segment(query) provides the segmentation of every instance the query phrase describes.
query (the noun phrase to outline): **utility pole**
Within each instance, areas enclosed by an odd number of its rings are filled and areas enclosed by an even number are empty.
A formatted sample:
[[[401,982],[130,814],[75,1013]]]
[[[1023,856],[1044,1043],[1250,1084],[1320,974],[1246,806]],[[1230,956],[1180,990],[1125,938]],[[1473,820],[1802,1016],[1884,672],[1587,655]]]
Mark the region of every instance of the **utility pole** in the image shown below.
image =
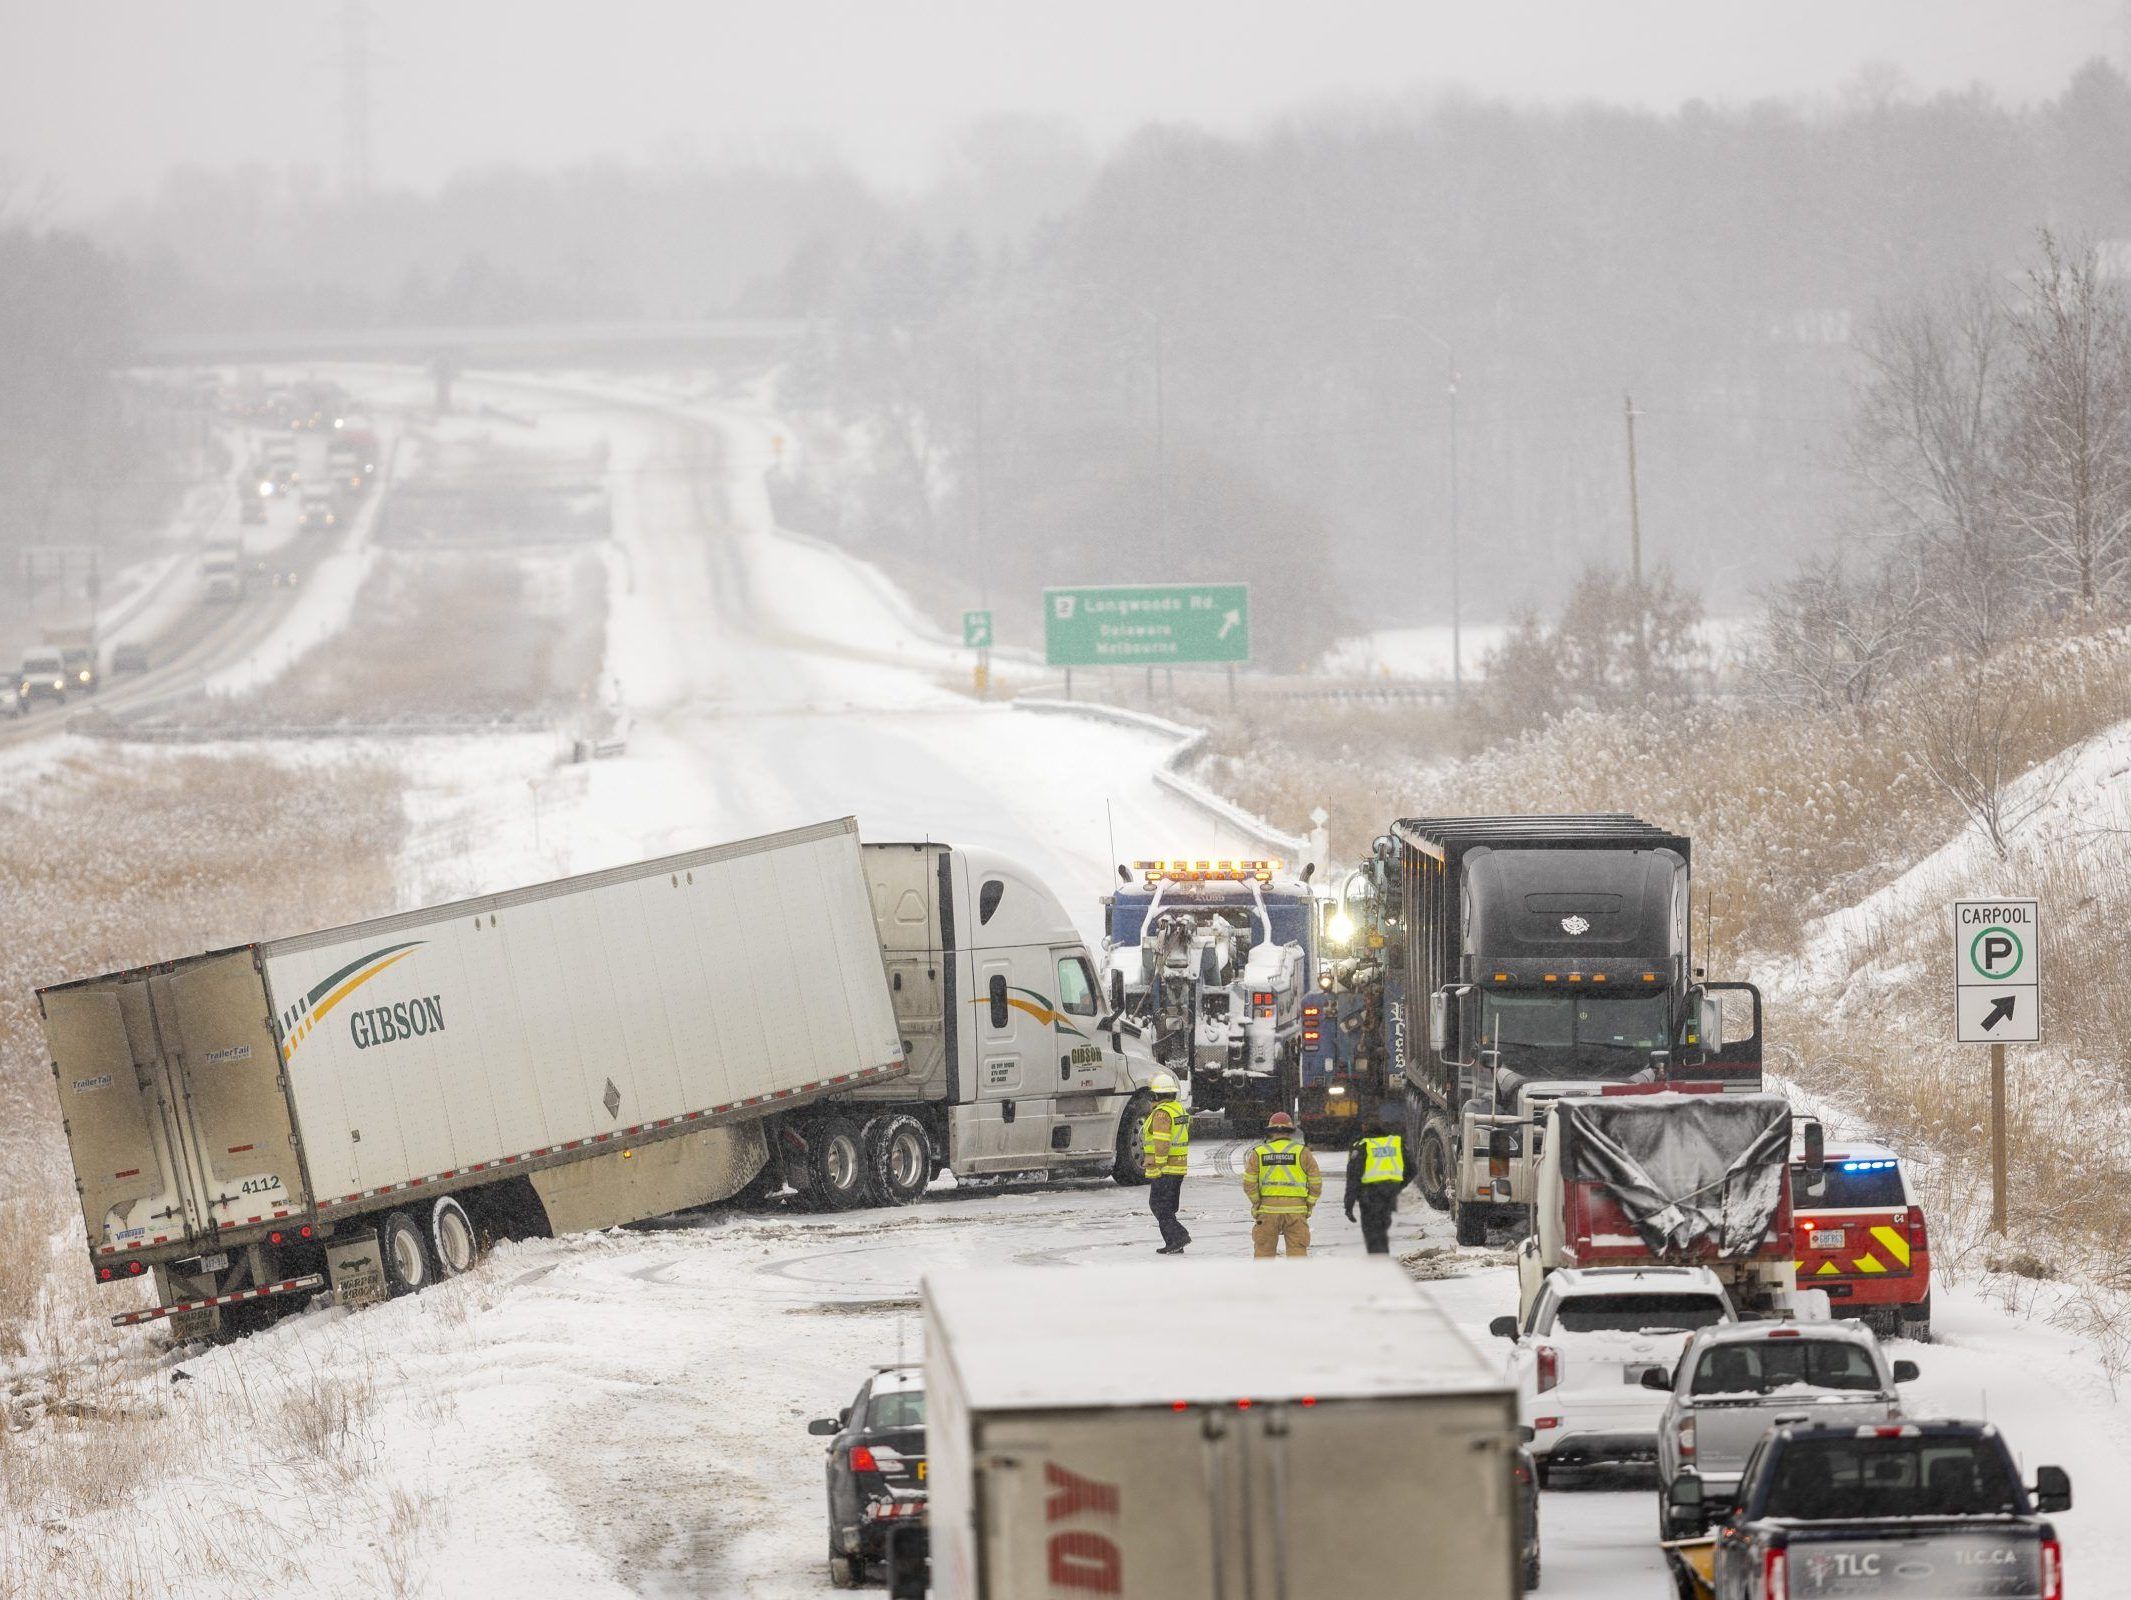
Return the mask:
[[[1642,550],[1640,524],[1635,422],[1638,415],[1629,396],[1624,396],[1624,410],[1626,430],[1631,528],[1631,579],[1639,592],[1642,584]]]
[[[1462,640],[1459,472],[1459,403],[1460,369],[1453,346],[1440,335],[1403,313],[1380,313],[1375,320],[1402,324],[1441,347],[1446,359],[1449,436],[1448,460],[1449,566],[1451,608],[1453,690],[1453,706],[1462,705]]]
[[[1147,313],[1152,320],[1154,345],[1155,423],[1156,432],[1158,507],[1158,552],[1165,578],[1169,576],[1168,567],[1171,558],[1169,524],[1169,496],[1166,463],[1164,342],[1161,318],[1153,313]]]
[[[370,13],[367,0],[342,0],[339,15],[340,41],[341,109],[343,128],[343,185],[350,194],[367,195],[370,187],[371,51],[369,35]]]
[[[1461,630],[1459,466],[1459,372],[1454,352],[1446,345],[1448,358],[1449,446],[1449,508],[1451,612],[1453,659],[1453,709],[1462,705],[1462,653]]]

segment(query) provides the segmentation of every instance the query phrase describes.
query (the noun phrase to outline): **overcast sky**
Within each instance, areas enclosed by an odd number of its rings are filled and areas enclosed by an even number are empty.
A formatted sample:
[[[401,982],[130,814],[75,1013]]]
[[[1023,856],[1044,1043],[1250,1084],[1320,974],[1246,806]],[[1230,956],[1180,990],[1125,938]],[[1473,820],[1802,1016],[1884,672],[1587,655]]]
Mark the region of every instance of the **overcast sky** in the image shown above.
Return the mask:
[[[1079,0],[371,0],[373,173],[380,184],[428,187],[458,169],[507,161],[540,168],[604,155],[634,160],[735,150],[837,155],[892,186],[923,182],[949,129],[996,109],[1065,114],[1102,146],[1149,119],[1170,118],[1240,130],[1298,104],[1450,86],[1534,102],[1593,97],[1666,109],[1694,97],[1722,100],[1829,92],[1872,61],[1890,62],[1923,91],[1983,82],[2014,102],[2053,94],[2082,59],[2126,48],[2122,0]],[[146,189],[174,162],[309,164],[338,179],[342,161],[340,0],[0,0],[0,174],[49,196],[53,215],[72,216]]]

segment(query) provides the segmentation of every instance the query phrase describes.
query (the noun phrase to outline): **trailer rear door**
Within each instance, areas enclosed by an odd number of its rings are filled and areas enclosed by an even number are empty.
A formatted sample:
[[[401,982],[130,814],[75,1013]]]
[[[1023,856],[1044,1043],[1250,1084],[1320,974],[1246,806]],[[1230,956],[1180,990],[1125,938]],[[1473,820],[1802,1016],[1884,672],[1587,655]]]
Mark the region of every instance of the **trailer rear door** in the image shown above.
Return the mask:
[[[129,1037],[119,986],[58,989],[41,996],[47,1040],[92,1255],[145,1248],[191,1238],[199,1223],[186,1204],[189,1192],[168,1120],[172,1096],[153,1048],[137,1053]],[[132,985],[145,1022],[146,984]]]
[[[92,1255],[153,1250],[166,1257],[195,1240],[207,1248],[217,1231],[266,1224],[307,1202],[270,1021],[271,1004],[249,947],[150,972],[45,991],[40,998]]]
[[[244,949],[185,964],[154,990],[166,1049],[182,1075],[190,1108],[195,1164],[202,1188],[202,1214],[211,1225],[225,1230],[270,1222],[308,1204],[271,1021],[271,1003],[250,949]]]

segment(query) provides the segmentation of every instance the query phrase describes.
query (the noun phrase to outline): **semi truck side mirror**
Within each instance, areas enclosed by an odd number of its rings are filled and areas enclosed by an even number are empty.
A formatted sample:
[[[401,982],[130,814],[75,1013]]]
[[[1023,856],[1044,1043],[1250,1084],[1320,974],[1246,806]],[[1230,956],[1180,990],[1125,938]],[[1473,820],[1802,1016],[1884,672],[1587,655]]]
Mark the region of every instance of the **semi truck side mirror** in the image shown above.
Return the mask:
[[[1476,1030],[1477,1000],[1474,992],[1469,985],[1453,985],[1437,990],[1430,996],[1430,1036],[1440,1057],[1449,1065],[1463,1067],[1474,1065],[1467,1043]]]
[[[1113,967],[1110,974],[1110,1002],[1112,1012],[1120,1014],[1125,1010],[1125,994],[1124,975],[1122,971]]]
[[[1825,1145],[1824,1128],[1817,1119],[1808,1119],[1802,1126],[1802,1151],[1806,1194],[1810,1199],[1818,1200],[1825,1192]]]
[[[2038,1467],[2033,1493],[2037,1509],[2045,1514],[2069,1511],[2072,1507],[2072,1489],[2068,1475],[2061,1467],[2046,1465]]]
[[[1722,1002],[1717,998],[1704,993],[1699,996],[1697,1009],[1698,1048],[1702,1060],[1720,1050],[1724,1042],[1724,1018]]]

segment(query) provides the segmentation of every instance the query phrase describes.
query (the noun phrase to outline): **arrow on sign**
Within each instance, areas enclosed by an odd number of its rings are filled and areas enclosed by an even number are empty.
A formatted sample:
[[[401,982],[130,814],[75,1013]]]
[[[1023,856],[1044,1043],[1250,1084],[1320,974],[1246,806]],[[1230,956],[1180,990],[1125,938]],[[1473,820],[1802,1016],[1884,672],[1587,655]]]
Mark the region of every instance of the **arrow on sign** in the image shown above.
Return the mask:
[[[1225,639],[1233,629],[1241,625],[1241,614],[1239,610],[1231,609],[1225,613],[1217,635],[1217,639]]]
[[[2016,1005],[2016,996],[2006,995],[1996,998],[1988,1012],[1981,1018],[1980,1025],[1986,1031],[1994,1029],[2000,1022],[2008,1021],[2012,1018]]]

